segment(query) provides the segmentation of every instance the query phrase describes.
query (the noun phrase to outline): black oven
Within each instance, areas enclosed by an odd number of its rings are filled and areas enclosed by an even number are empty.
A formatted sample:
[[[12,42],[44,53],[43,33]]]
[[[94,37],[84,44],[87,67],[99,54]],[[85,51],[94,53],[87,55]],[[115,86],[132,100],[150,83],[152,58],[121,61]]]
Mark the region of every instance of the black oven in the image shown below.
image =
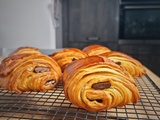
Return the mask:
[[[123,44],[124,43],[129,43],[156,44],[160,44],[160,0],[121,0],[120,5],[120,13],[119,32],[119,43]]]

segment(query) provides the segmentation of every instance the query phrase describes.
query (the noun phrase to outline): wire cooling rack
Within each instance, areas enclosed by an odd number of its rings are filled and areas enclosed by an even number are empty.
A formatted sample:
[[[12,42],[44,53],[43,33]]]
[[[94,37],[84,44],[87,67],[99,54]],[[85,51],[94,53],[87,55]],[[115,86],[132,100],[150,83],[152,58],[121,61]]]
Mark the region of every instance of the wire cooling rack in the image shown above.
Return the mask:
[[[143,120],[159,120],[160,118],[160,90],[151,80],[148,76],[144,76],[141,78],[137,78],[136,81],[138,83],[138,87],[141,97],[141,98],[137,104],[129,104],[121,108],[114,108],[107,111],[103,111],[95,113],[93,113],[77,107],[70,103],[65,97],[63,89],[62,83],[61,83],[55,88],[51,91],[43,92],[27,92],[20,94],[12,93],[8,91],[1,88],[0,89],[0,119],[5,120],[29,119],[34,119],[34,120],[38,119],[57,120],[111,120],[130,120],[135,119],[135,120],[139,119]]]

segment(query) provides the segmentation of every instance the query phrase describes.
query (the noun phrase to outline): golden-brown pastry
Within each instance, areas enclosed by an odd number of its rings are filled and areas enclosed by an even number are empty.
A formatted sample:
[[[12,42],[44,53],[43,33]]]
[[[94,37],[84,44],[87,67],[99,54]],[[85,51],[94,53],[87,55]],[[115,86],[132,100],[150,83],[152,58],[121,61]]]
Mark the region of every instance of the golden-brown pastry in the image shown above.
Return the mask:
[[[5,58],[2,62],[0,66],[0,86],[5,89],[8,90],[19,93],[27,91],[44,91],[49,90],[54,88],[61,78],[62,77],[62,73],[60,68],[57,62],[56,62],[51,58],[48,56],[47,55],[34,53],[30,54],[24,53],[26,54],[21,54],[11,55]]]
[[[132,76],[125,70],[120,66],[113,62],[108,59],[98,56],[89,56],[89,57],[74,61],[67,66],[63,73],[64,91],[65,95],[68,100],[75,105],[90,111],[95,112],[103,110],[107,110],[111,108],[119,106],[123,106],[131,102],[133,103],[137,103],[140,97],[139,92],[137,88],[137,86]]]
[[[118,64],[125,68],[134,78],[138,77],[142,77],[142,75],[146,74],[146,71],[142,64],[137,60],[126,54],[121,52],[115,51],[111,51],[113,52],[110,52],[102,54],[104,56]]]
[[[29,46],[25,46],[27,47],[20,47],[16,49],[16,50],[9,54],[10,55],[8,56],[17,54],[30,53],[40,53],[41,55],[41,53],[38,48],[33,47]]]
[[[50,55],[50,57],[54,59],[56,62],[57,60],[57,62],[61,68],[62,72],[63,72],[67,65],[73,61],[76,60],[87,57],[88,55],[84,52],[81,50],[77,48],[66,48],[61,50],[60,50]]]
[[[92,56],[101,54],[112,51],[108,48],[104,46],[96,44],[93,45],[90,45],[85,47],[84,49],[83,47],[83,51],[87,53],[89,55],[87,56]]]

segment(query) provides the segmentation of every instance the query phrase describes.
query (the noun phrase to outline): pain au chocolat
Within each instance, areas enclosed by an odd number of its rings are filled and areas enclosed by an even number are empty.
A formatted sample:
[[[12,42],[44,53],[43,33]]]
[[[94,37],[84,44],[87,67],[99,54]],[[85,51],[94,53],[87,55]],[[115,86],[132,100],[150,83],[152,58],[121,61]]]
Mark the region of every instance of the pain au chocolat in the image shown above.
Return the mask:
[[[36,53],[40,54],[38,53],[42,54],[41,53],[38,48],[33,47],[29,46],[24,46],[26,47],[20,47],[16,49],[16,50],[9,54],[10,56],[13,55],[17,54],[30,53]]]
[[[21,52],[23,53],[15,52],[14,54],[10,55],[4,59],[3,60],[0,65],[0,86],[5,89],[11,91],[15,92],[20,93],[28,91],[44,91],[52,89],[57,85],[60,80],[62,76],[62,73],[58,63],[48,56],[40,53],[39,52],[37,53],[29,51],[30,52]],[[19,48],[18,52],[20,50]]]
[[[122,67],[111,61],[110,60],[103,57],[97,56],[89,56],[89,57],[74,61],[67,66],[63,73],[64,91],[65,95],[68,100],[75,105],[85,109],[92,112],[97,112],[103,110],[108,110],[108,109],[120,106],[121,107],[131,102],[133,103],[137,103],[140,97],[136,82],[135,81],[131,75]]]
[[[96,44],[91,44],[93,45],[89,45],[83,48],[83,51],[89,55],[87,56],[92,56],[101,54],[112,51],[107,47],[102,45]]]
[[[72,61],[87,57],[88,55],[84,52],[81,50],[77,48],[65,48],[63,49],[58,51],[53,53],[53,54],[50,55],[50,57],[54,59],[56,62],[57,60],[57,62],[61,68],[62,72],[63,72],[67,65],[71,63]]]
[[[130,73],[134,78],[138,77],[142,77],[145,73],[146,75],[146,71],[144,67],[139,61],[128,55],[124,53],[116,51],[110,51],[112,52],[107,52],[103,54],[100,55],[104,56],[109,59],[120,65]]]

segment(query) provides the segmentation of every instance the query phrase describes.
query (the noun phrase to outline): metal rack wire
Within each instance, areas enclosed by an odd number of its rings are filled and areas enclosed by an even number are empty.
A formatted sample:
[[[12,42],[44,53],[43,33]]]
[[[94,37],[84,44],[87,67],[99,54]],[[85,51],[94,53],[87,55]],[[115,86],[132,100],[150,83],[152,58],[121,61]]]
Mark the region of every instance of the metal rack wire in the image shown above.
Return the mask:
[[[61,82],[55,89],[45,92],[27,92],[20,94],[13,93],[8,91],[1,88],[0,89],[0,119],[6,120],[23,119],[35,119],[33,120],[39,119],[60,120],[114,120],[130,120],[135,119],[135,120],[139,119],[143,120],[144,119],[156,120],[160,119],[160,90],[152,81],[148,76],[144,76],[141,78],[137,78],[136,81],[138,83],[138,87],[141,97],[141,98],[137,104],[129,104],[123,107],[119,108],[114,108],[107,111],[103,111],[95,113],[93,113],[77,107],[70,103],[65,97],[62,84]]]

